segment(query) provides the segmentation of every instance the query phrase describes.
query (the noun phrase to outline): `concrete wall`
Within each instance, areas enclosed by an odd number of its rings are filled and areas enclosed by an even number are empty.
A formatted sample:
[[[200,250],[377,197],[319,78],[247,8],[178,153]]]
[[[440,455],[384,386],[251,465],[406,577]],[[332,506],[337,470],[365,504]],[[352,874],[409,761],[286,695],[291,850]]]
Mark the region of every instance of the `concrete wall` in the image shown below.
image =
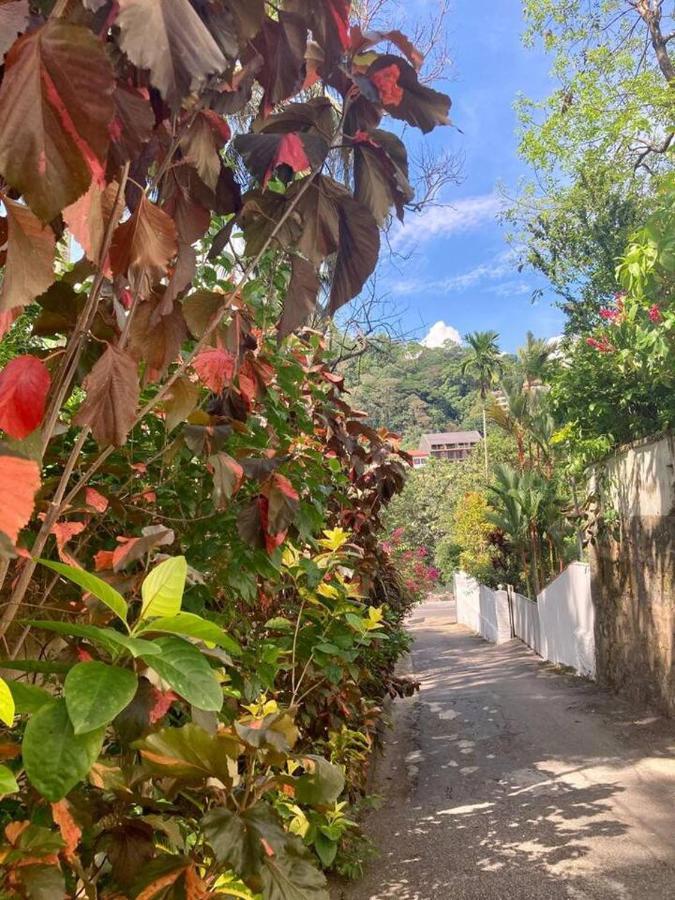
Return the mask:
[[[668,714],[675,715],[675,442],[671,434],[657,440],[637,442],[615,456],[596,473],[590,488],[597,498],[600,525],[591,545],[592,590],[596,613],[597,670],[600,683],[637,701],[654,705]]]
[[[495,591],[481,584],[463,572],[456,572],[454,578],[454,590],[457,606],[457,620],[489,641],[496,643],[502,643],[511,640],[510,618],[506,591]]]
[[[581,675],[594,678],[596,673],[595,646],[594,632],[595,620],[591,591],[590,568],[585,564],[576,562],[569,565],[562,574],[541,591],[537,599],[537,608],[539,619],[540,648],[537,652],[544,658],[554,663],[572,667]]]
[[[512,595],[514,627],[516,636],[541,656],[541,646],[539,616],[537,603],[514,591]]]

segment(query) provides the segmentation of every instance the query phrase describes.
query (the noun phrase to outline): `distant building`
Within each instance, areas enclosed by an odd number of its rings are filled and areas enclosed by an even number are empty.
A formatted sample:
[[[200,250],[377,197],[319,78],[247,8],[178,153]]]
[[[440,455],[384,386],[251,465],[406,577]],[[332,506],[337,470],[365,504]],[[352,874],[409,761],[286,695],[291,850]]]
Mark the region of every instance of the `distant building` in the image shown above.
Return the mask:
[[[417,449],[417,450],[410,451],[413,463],[413,468],[419,468],[425,465],[430,454],[426,451]]]
[[[429,459],[441,459],[453,461],[462,461],[466,459],[475,445],[481,441],[481,436],[479,432],[475,431],[463,431],[425,434],[421,436],[419,449],[411,451],[414,468],[419,468],[425,465]]]

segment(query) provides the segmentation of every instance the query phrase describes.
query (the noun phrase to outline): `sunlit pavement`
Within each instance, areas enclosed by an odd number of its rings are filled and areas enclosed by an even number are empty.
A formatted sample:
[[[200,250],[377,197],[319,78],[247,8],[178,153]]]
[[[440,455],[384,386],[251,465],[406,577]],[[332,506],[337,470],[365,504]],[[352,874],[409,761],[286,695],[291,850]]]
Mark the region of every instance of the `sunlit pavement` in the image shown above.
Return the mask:
[[[366,820],[366,829],[381,851],[361,882],[335,888],[334,896],[343,900],[452,900],[465,898],[601,900],[663,900],[675,898],[675,723],[628,706],[583,680],[556,672],[517,641],[496,648],[456,624],[452,602],[428,602],[415,610],[408,623],[415,640],[409,667],[422,684],[416,697],[395,703],[394,722],[375,787],[384,804]]]

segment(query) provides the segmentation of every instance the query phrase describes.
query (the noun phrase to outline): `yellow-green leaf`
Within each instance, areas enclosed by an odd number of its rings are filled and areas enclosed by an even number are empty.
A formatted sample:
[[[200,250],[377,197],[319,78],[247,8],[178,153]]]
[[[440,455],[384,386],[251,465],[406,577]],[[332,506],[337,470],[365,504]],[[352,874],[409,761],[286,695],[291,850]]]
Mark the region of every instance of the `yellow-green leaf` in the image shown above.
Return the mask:
[[[11,727],[13,724],[15,713],[15,702],[9,687],[4,679],[0,678],[0,719],[6,724]]]
[[[146,619],[153,617],[169,617],[174,616],[180,611],[187,573],[187,565],[185,557],[179,556],[165,560],[155,567],[145,579],[142,585],[142,605],[141,618]]]

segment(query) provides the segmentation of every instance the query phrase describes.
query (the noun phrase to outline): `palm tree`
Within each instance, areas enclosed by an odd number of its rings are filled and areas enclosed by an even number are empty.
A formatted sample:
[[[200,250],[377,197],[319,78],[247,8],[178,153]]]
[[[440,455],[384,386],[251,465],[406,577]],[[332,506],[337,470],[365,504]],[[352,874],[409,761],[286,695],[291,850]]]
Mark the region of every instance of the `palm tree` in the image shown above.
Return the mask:
[[[517,351],[519,369],[524,381],[523,389],[527,392],[535,391],[543,389],[549,367],[552,348],[545,340],[536,338],[532,332],[528,331],[526,337],[526,344]]]
[[[485,476],[487,480],[489,474],[488,463],[486,404],[488,393],[497,382],[503,370],[498,342],[499,336],[495,331],[488,331],[480,332],[476,331],[466,335],[465,339],[468,345],[468,354],[461,367],[462,375],[468,375],[478,383],[482,405],[483,431],[485,462]]]

